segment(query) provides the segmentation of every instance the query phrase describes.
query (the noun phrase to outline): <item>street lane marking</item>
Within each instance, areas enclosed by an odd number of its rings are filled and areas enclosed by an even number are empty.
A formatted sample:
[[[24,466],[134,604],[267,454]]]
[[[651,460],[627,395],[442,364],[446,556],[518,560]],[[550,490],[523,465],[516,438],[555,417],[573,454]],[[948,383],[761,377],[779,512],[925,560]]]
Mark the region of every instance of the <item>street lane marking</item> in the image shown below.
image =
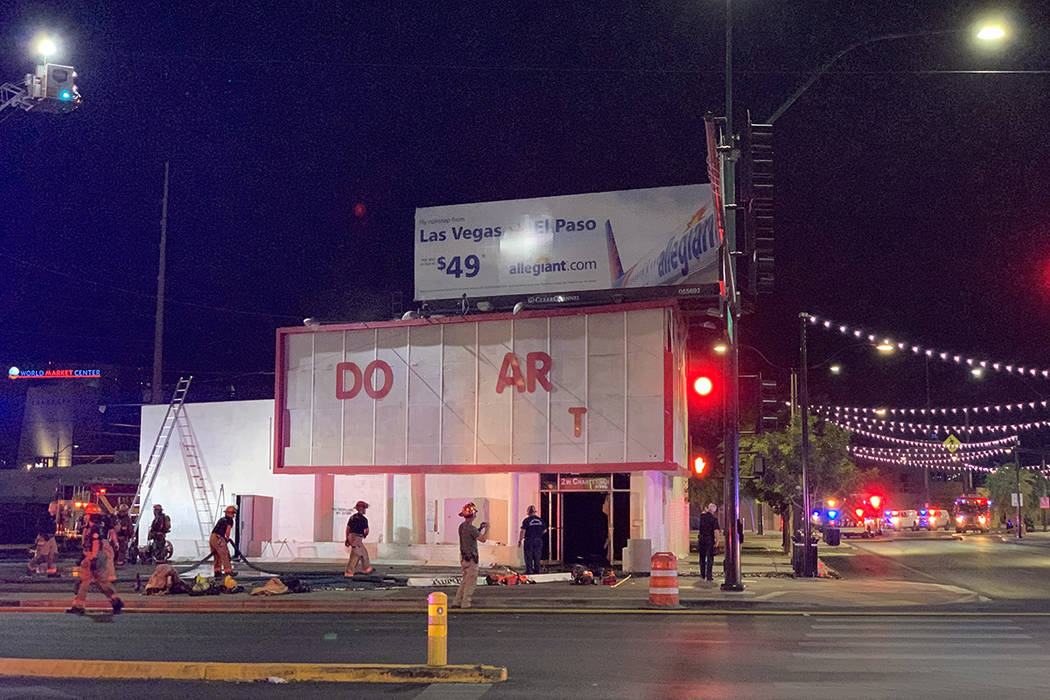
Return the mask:
[[[910,646],[916,646],[929,649],[930,641],[912,641],[901,639],[893,639],[886,641],[868,641],[858,640],[838,641],[834,643],[836,647],[876,647],[880,648]],[[996,648],[1037,648],[1043,645],[1032,642],[1007,642],[996,645]],[[812,641],[800,641],[799,646],[828,646],[826,642]],[[969,637],[956,637],[955,639],[973,639]],[[990,637],[982,635],[982,641]],[[1032,639],[1027,636],[1022,636],[1021,639]],[[1013,640],[1019,637],[1008,637]],[[938,637],[930,639],[941,639]]]
[[[491,688],[491,684],[442,683],[430,685],[420,693],[415,696],[416,700],[475,700],[483,696]]]
[[[1041,661],[1050,662],[1050,655],[1044,654],[1016,654],[1010,653],[1002,655],[991,652],[967,655],[946,653],[942,654],[924,654],[916,652],[902,653],[878,653],[864,652],[863,657],[857,654],[823,651],[818,652],[794,652],[792,656],[817,659],[846,660],[854,660],[860,658],[868,661],[879,660],[905,661],[910,660],[921,662],[933,660],[954,661],[975,661],[986,662],[990,659],[994,659],[997,664],[1011,661],[1024,662]]]
[[[855,633],[841,633],[837,632],[825,633],[814,632],[806,633],[806,637],[855,639],[859,637],[876,639],[880,638],[895,639],[972,639],[972,631],[957,629],[953,631],[901,631],[897,632],[889,630],[877,632],[866,632],[860,629]],[[1020,633],[981,633],[980,639],[1032,639],[1031,635]]]
[[[875,632],[890,631],[905,634],[912,632],[1003,632],[1007,630],[1024,630],[1020,625],[1012,624],[914,624],[910,622],[884,622],[880,624],[863,623],[857,624],[813,624],[809,629],[822,631],[827,630],[843,630],[855,632]],[[825,636],[831,637],[841,636],[833,632]],[[844,634],[842,636],[855,636]]]

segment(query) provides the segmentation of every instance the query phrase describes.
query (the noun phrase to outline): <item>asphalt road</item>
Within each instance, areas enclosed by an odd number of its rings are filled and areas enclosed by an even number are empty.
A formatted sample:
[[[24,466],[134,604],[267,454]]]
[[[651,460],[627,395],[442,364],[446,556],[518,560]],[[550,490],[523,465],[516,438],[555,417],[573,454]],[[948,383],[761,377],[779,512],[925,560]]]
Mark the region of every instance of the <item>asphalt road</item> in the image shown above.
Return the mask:
[[[820,547],[819,553],[822,560],[845,577],[873,577],[955,585],[980,594],[995,602],[1014,603],[1014,609],[1037,610],[1050,610],[1050,539],[1040,532],[1020,541],[999,535],[967,535],[961,540],[948,539],[933,541],[914,540],[872,541],[852,541],[849,548]]]
[[[176,682],[56,681],[45,679],[0,679],[0,699],[17,697],[284,698],[382,697],[413,698],[603,698],[890,698],[1046,697],[1046,666],[1050,659],[1050,633],[1044,617],[914,615],[910,616],[728,615],[629,615],[621,614],[455,615],[450,619],[449,663],[482,663],[508,666],[509,681],[491,686],[276,684],[231,684]],[[61,614],[4,614],[0,656],[88,658],[407,663],[425,660],[425,619],[404,615],[126,615],[104,622]]]

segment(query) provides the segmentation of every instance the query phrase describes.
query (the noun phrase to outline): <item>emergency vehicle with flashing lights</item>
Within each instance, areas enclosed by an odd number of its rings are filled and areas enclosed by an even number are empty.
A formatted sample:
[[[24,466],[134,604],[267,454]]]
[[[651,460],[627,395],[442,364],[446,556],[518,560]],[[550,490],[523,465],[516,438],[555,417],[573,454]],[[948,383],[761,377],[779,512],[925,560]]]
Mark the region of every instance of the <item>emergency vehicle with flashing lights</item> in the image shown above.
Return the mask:
[[[963,496],[955,500],[953,510],[953,517],[956,533],[964,533],[971,530],[984,533],[989,532],[991,525],[991,500],[977,496]]]
[[[852,495],[844,499],[828,498],[811,514],[812,521],[820,527],[836,527],[841,529],[844,536],[874,537],[882,534],[883,528],[882,510],[883,498],[878,495],[871,494],[867,495]]]

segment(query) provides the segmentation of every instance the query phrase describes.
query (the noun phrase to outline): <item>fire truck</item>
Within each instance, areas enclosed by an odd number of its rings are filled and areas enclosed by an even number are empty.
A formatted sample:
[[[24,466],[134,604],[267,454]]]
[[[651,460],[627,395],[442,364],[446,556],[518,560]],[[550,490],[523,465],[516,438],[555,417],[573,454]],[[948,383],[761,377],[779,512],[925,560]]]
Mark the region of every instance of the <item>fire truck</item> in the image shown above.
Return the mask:
[[[822,528],[836,527],[841,529],[843,536],[875,537],[882,534],[884,518],[881,507],[885,504],[883,497],[876,494],[853,494],[845,498],[827,498],[811,515],[813,522]]]
[[[971,530],[984,533],[990,530],[992,520],[991,515],[991,508],[992,502],[988,499],[977,496],[964,496],[955,500],[953,510],[955,529],[956,533],[964,533]]]

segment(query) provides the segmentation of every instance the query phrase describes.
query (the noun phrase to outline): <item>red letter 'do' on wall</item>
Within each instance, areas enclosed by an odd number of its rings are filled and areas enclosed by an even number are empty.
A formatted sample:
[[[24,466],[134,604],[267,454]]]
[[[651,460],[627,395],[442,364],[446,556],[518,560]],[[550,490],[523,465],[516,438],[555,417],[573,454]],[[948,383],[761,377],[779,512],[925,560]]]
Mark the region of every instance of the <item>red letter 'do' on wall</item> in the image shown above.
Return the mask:
[[[363,373],[356,363],[350,362],[341,362],[336,365],[336,396],[338,400],[352,399],[357,396],[362,386],[369,397],[377,400],[385,397],[392,390],[393,380],[393,372],[389,364],[381,360],[374,360],[368,364]],[[375,388],[374,378],[377,371],[382,373],[383,380],[380,388]],[[348,371],[353,377],[352,386],[347,390],[345,380]]]

